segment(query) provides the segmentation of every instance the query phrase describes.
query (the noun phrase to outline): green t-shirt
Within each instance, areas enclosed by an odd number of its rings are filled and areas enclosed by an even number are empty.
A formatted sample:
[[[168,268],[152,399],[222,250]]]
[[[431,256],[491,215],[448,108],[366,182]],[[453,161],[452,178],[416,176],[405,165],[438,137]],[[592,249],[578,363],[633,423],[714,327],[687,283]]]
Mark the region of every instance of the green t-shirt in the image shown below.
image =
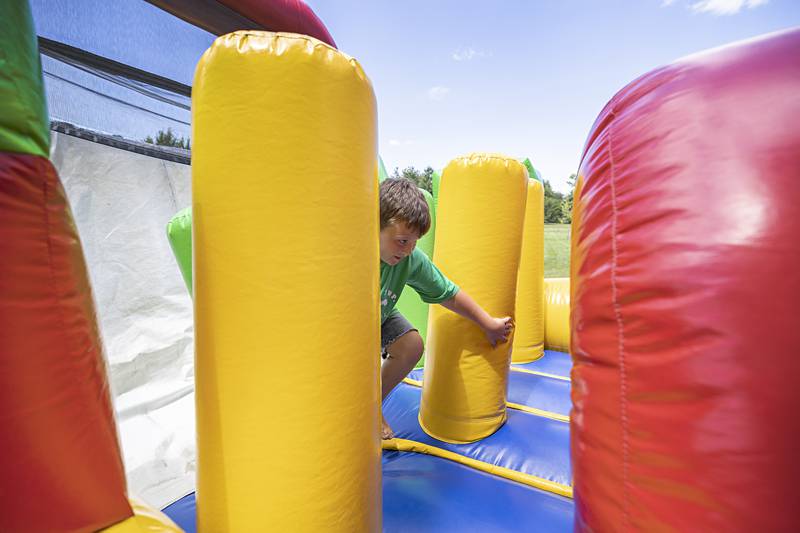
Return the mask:
[[[395,265],[391,266],[383,262],[380,263],[380,286],[381,324],[392,314],[397,312],[394,308],[406,284],[415,289],[425,303],[440,303],[454,297],[459,289],[456,285],[445,276],[420,249],[416,248],[411,254]]]

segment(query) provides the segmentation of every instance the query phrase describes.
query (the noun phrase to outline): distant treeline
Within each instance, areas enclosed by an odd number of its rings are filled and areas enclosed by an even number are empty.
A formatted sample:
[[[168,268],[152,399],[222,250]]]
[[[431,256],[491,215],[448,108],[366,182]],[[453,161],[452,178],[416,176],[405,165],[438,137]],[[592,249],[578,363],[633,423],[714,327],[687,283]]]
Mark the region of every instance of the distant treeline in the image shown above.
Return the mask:
[[[154,138],[148,135],[144,140],[144,142],[160,146],[165,146],[181,148],[189,150],[191,149],[190,140],[189,138],[177,137],[169,127],[167,130],[159,130]]]
[[[570,191],[568,195],[553,190],[548,180],[543,180],[545,200],[544,201],[544,223],[571,223],[571,218],[573,195],[572,190],[574,187],[576,175],[574,174],[569,177],[567,181]],[[432,176],[434,172],[433,168],[429,166],[421,171],[411,166],[403,169],[395,168],[391,176],[395,178],[403,177],[411,180],[419,187],[432,193]]]

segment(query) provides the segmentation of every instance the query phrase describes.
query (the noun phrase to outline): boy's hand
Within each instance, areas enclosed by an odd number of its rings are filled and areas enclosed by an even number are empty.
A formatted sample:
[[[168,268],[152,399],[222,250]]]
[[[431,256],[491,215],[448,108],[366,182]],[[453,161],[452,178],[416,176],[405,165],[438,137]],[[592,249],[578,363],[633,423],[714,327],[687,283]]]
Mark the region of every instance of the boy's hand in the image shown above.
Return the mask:
[[[510,317],[495,318],[490,315],[482,308],[463,290],[459,290],[454,297],[448,300],[441,302],[442,306],[472,321],[480,327],[484,332],[489,342],[493,348],[507,341],[513,331],[514,325],[513,319]]]
[[[487,325],[483,328],[489,342],[494,349],[499,344],[505,343],[513,332],[514,324],[512,317],[506,317],[498,318],[492,317]]]

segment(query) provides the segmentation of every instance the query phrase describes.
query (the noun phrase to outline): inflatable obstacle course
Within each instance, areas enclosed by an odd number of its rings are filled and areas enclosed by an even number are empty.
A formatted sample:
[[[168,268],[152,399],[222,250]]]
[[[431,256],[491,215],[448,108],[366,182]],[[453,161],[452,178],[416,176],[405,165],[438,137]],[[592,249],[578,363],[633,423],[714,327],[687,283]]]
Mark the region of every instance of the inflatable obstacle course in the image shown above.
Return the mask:
[[[63,189],[47,156],[47,129],[30,17],[21,1],[1,8],[3,51],[12,59],[0,73],[4,112],[0,114],[0,238],[4,259],[0,281],[0,354],[4,412],[11,431],[3,433],[1,531],[236,531],[272,528],[342,530],[647,530],[792,531],[796,523],[792,487],[798,472],[794,448],[798,335],[794,303],[800,293],[797,206],[800,135],[791,118],[798,115],[800,31],[785,32],[688,58],[644,75],[617,94],[599,116],[586,144],[576,188],[571,280],[543,281],[544,354],[532,362],[509,365],[509,351],[480,347],[480,336],[443,321],[430,330],[431,357],[388,397],[383,405],[400,438],[382,443],[377,439],[376,264],[374,101],[367,78],[348,57],[312,38],[250,31],[222,37],[203,61],[196,105],[194,228],[198,351],[199,503],[191,493],[165,509],[178,524],[128,498],[86,264]],[[471,265],[458,264],[460,243],[450,236],[435,251],[437,262],[454,271],[497,315],[523,306],[512,245],[523,250],[527,176],[508,158],[483,155],[458,158],[436,183],[443,229],[499,240],[501,266],[477,253]],[[311,245],[320,214],[356,235],[349,250]],[[486,175],[501,180],[508,205],[489,214],[473,199]],[[302,179],[322,163],[332,167],[331,197],[309,195]],[[325,95],[338,104],[324,107],[313,96],[285,101],[286,92],[303,96],[309,75],[333,86]],[[276,133],[242,154],[226,143],[241,137],[255,144],[254,119]],[[293,323],[285,336],[268,334],[289,312],[314,325],[313,335]],[[283,2],[225,3],[264,23],[258,6],[293,8]],[[457,204],[504,235],[500,240],[454,215]],[[328,292],[320,265],[334,265],[343,283]],[[303,123],[309,109],[327,125],[328,138]],[[499,168],[476,172],[488,159],[503,162]],[[472,423],[474,414],[488,413],[488,424]],[[287,219],[300,221],[283,233],[276,231]],[[359,224],[340,218],[342,210],[356,214]],[[315,156],[294,152],[310,145]]]

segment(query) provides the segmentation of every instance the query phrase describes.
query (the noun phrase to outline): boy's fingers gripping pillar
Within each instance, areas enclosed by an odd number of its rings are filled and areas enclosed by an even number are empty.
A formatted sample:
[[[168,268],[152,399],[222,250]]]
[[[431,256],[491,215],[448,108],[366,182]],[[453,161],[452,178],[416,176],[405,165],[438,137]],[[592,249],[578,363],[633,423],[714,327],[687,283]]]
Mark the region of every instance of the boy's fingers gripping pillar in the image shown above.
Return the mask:
[[[193,209],[198,445],[198,523],[201,531],[377,531],[381,524],[379,391],[378,228],[375,101],[370,82],[356,61],[313,38],[291,34],[240,31],[218,38],[198,64],[193,91]]]
[[[516,328],[513,345],[512,358],[513,363],[527,363],[541,358],[544,352],[544,298],[543,294],[544,270],[544,197],[542,184],[534,179],[529,179],[527,187],[527,200],[516,297]]]
[[[516,160],[493,154],[472,154],[454,160],[443,170],[438,208],[438,226],[434,262],[492,316],[513,316],[526,195],[526,169]],[[428,346],[419,422],[430,435],[445,441],[469,443],[495,432],[506,419],[505,406],[511,340],[492,348],[486,336],[477,325],[440,306],[432,306],[428,334]]]

